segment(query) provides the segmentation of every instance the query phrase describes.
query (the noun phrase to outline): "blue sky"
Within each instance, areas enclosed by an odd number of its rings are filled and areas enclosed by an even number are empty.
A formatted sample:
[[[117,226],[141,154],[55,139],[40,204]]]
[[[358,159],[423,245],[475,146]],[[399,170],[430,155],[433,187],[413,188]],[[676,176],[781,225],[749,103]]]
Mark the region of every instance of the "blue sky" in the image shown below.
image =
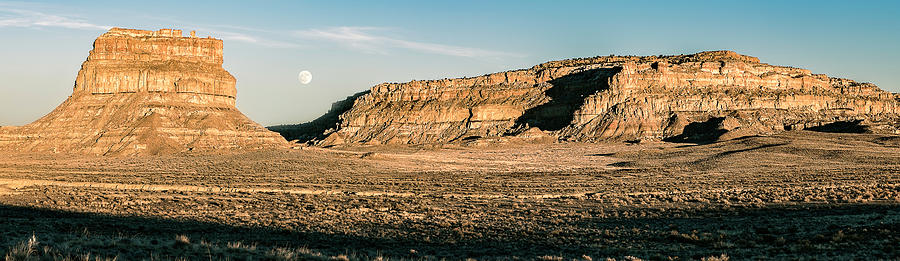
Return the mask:
[[[887,91],[900,92],[900,1],[238,1],[142,1],[148,3],[125,3],[121,1],[76,1],[0,2],[0,99],[0,125],[23,125],[45,115],[69,96],[79,67],[87,55],[95,38],[111,26],[141,29],[176,28],[225,39],[225,68],[238,78],[238,109],[264,125],[306,122],[324,113],[333,102],[382,82],[403,82],[411,80],[471,76],[527,67],[550,60],[611,54],[628,55],[677,54],[726,49],[757,57],[766,63],[806,68],[818,73],[875,83]],[[297,72],[309,69],[315,77],[309,85],[298,84]]]

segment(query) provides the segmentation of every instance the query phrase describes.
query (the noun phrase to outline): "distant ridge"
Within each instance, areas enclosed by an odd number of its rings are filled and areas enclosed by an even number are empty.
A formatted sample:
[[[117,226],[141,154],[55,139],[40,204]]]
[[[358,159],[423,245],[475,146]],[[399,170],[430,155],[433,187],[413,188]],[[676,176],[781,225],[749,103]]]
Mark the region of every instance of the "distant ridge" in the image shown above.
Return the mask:
[[[341,104],[313,124],[331,124],[312,128],[307,124],[272,127],[288,139],[309,140],[322,145],[350,143],[379,144],[414,144],[455,142],[486,138],[506,138],[594,142],[609,141],[658,140],[701,142],[815,127],[837,122],[859,122],[868,131],[896,133],[900,96],[882,90],[872,84],[814,74],[804,69],[764,64],[758,58],[729,51],[709,51],[686,55],[658,56],[603,56],[546,62],[529,68],[474,77],[379,84]]]

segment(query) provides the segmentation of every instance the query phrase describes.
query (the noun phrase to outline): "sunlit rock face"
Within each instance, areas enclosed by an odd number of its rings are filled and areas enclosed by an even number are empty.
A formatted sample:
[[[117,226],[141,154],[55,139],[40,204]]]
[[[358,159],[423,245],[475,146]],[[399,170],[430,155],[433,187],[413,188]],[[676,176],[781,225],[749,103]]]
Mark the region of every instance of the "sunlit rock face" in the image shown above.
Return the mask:
[[[212,38],[182,37],[182,30],[165,29],[153,31],[113,28],[96,39],[87,59],[78,73],[72,95],[52,112],[31,124],[0,130],[0,146],[6,150],[31,151],[74,152],[110,155],[159,154],[196,151],[267,148],[285,146],[285,140],[277,134],[269,131],[249,119],[235,108],[235,78],[223,68],[223,41]]]
[[[223,43],[220,39],[189,37],[182,37],[182,30],[163,29],[155,32],[150,31],[114,28],[95,39],[94,47],[78,74],[74,93],[104,94],[147,92],[192,93],[221,96],[231,98],[232,104],[236,93],[234,77],[222,68],[223,60]]]
[[[323,144],[355,143],[402,144],[443,143],[482,137],[508,137],[541,132],[558,140],[583,141],[660,140],[690,140],[694,138],[718,139],[770,133],[792,129],[801,129],[841,121],[889,122],[896,120],[899,106],[897,95],[886,92],[871,84],[813,74],[809,70],[760,63],[759,59],[729,51],[713,51],[688,55],[666,56],[608,56],[547,62],[528,69],[496,73],[477,77],[381,84],[371,88],[369,92],[356,98],[352,106],[341,112],[336,124],[319,142]]]

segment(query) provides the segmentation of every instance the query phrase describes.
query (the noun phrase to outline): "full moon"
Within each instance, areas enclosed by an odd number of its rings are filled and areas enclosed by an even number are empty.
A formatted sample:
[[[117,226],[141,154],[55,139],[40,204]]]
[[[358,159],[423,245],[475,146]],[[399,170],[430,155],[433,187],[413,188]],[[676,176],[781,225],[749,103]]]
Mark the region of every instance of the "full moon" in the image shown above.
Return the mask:
[[[311,82],[312,78],[312,74],[308,71],[305,70],[300,72],[298,78],[301,84],[308,84]]]

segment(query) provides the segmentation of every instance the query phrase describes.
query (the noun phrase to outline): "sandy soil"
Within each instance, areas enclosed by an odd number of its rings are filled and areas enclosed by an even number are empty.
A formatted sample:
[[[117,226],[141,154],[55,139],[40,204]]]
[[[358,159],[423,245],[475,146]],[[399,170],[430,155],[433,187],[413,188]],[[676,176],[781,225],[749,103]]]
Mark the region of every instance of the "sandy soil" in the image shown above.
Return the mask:
[[[0,253],[15,254],[34,234],[37,254],[53,256],[142,258],[235,259],[532,259],[561,260],[606,258],[679,259],[766,257],[780,259],[897,258],[900,241],[900,136],[793,131],[771,136],[752,137],[703,145],[685,143],[595,144],[569,143],[541,144],[516,144],[485,141],[439,146],[358,146],[323,148],[307,147],[281,151],[256,151],[227,155],[189,154],[158,157],[93,157],[59,154],[0,154]]]

